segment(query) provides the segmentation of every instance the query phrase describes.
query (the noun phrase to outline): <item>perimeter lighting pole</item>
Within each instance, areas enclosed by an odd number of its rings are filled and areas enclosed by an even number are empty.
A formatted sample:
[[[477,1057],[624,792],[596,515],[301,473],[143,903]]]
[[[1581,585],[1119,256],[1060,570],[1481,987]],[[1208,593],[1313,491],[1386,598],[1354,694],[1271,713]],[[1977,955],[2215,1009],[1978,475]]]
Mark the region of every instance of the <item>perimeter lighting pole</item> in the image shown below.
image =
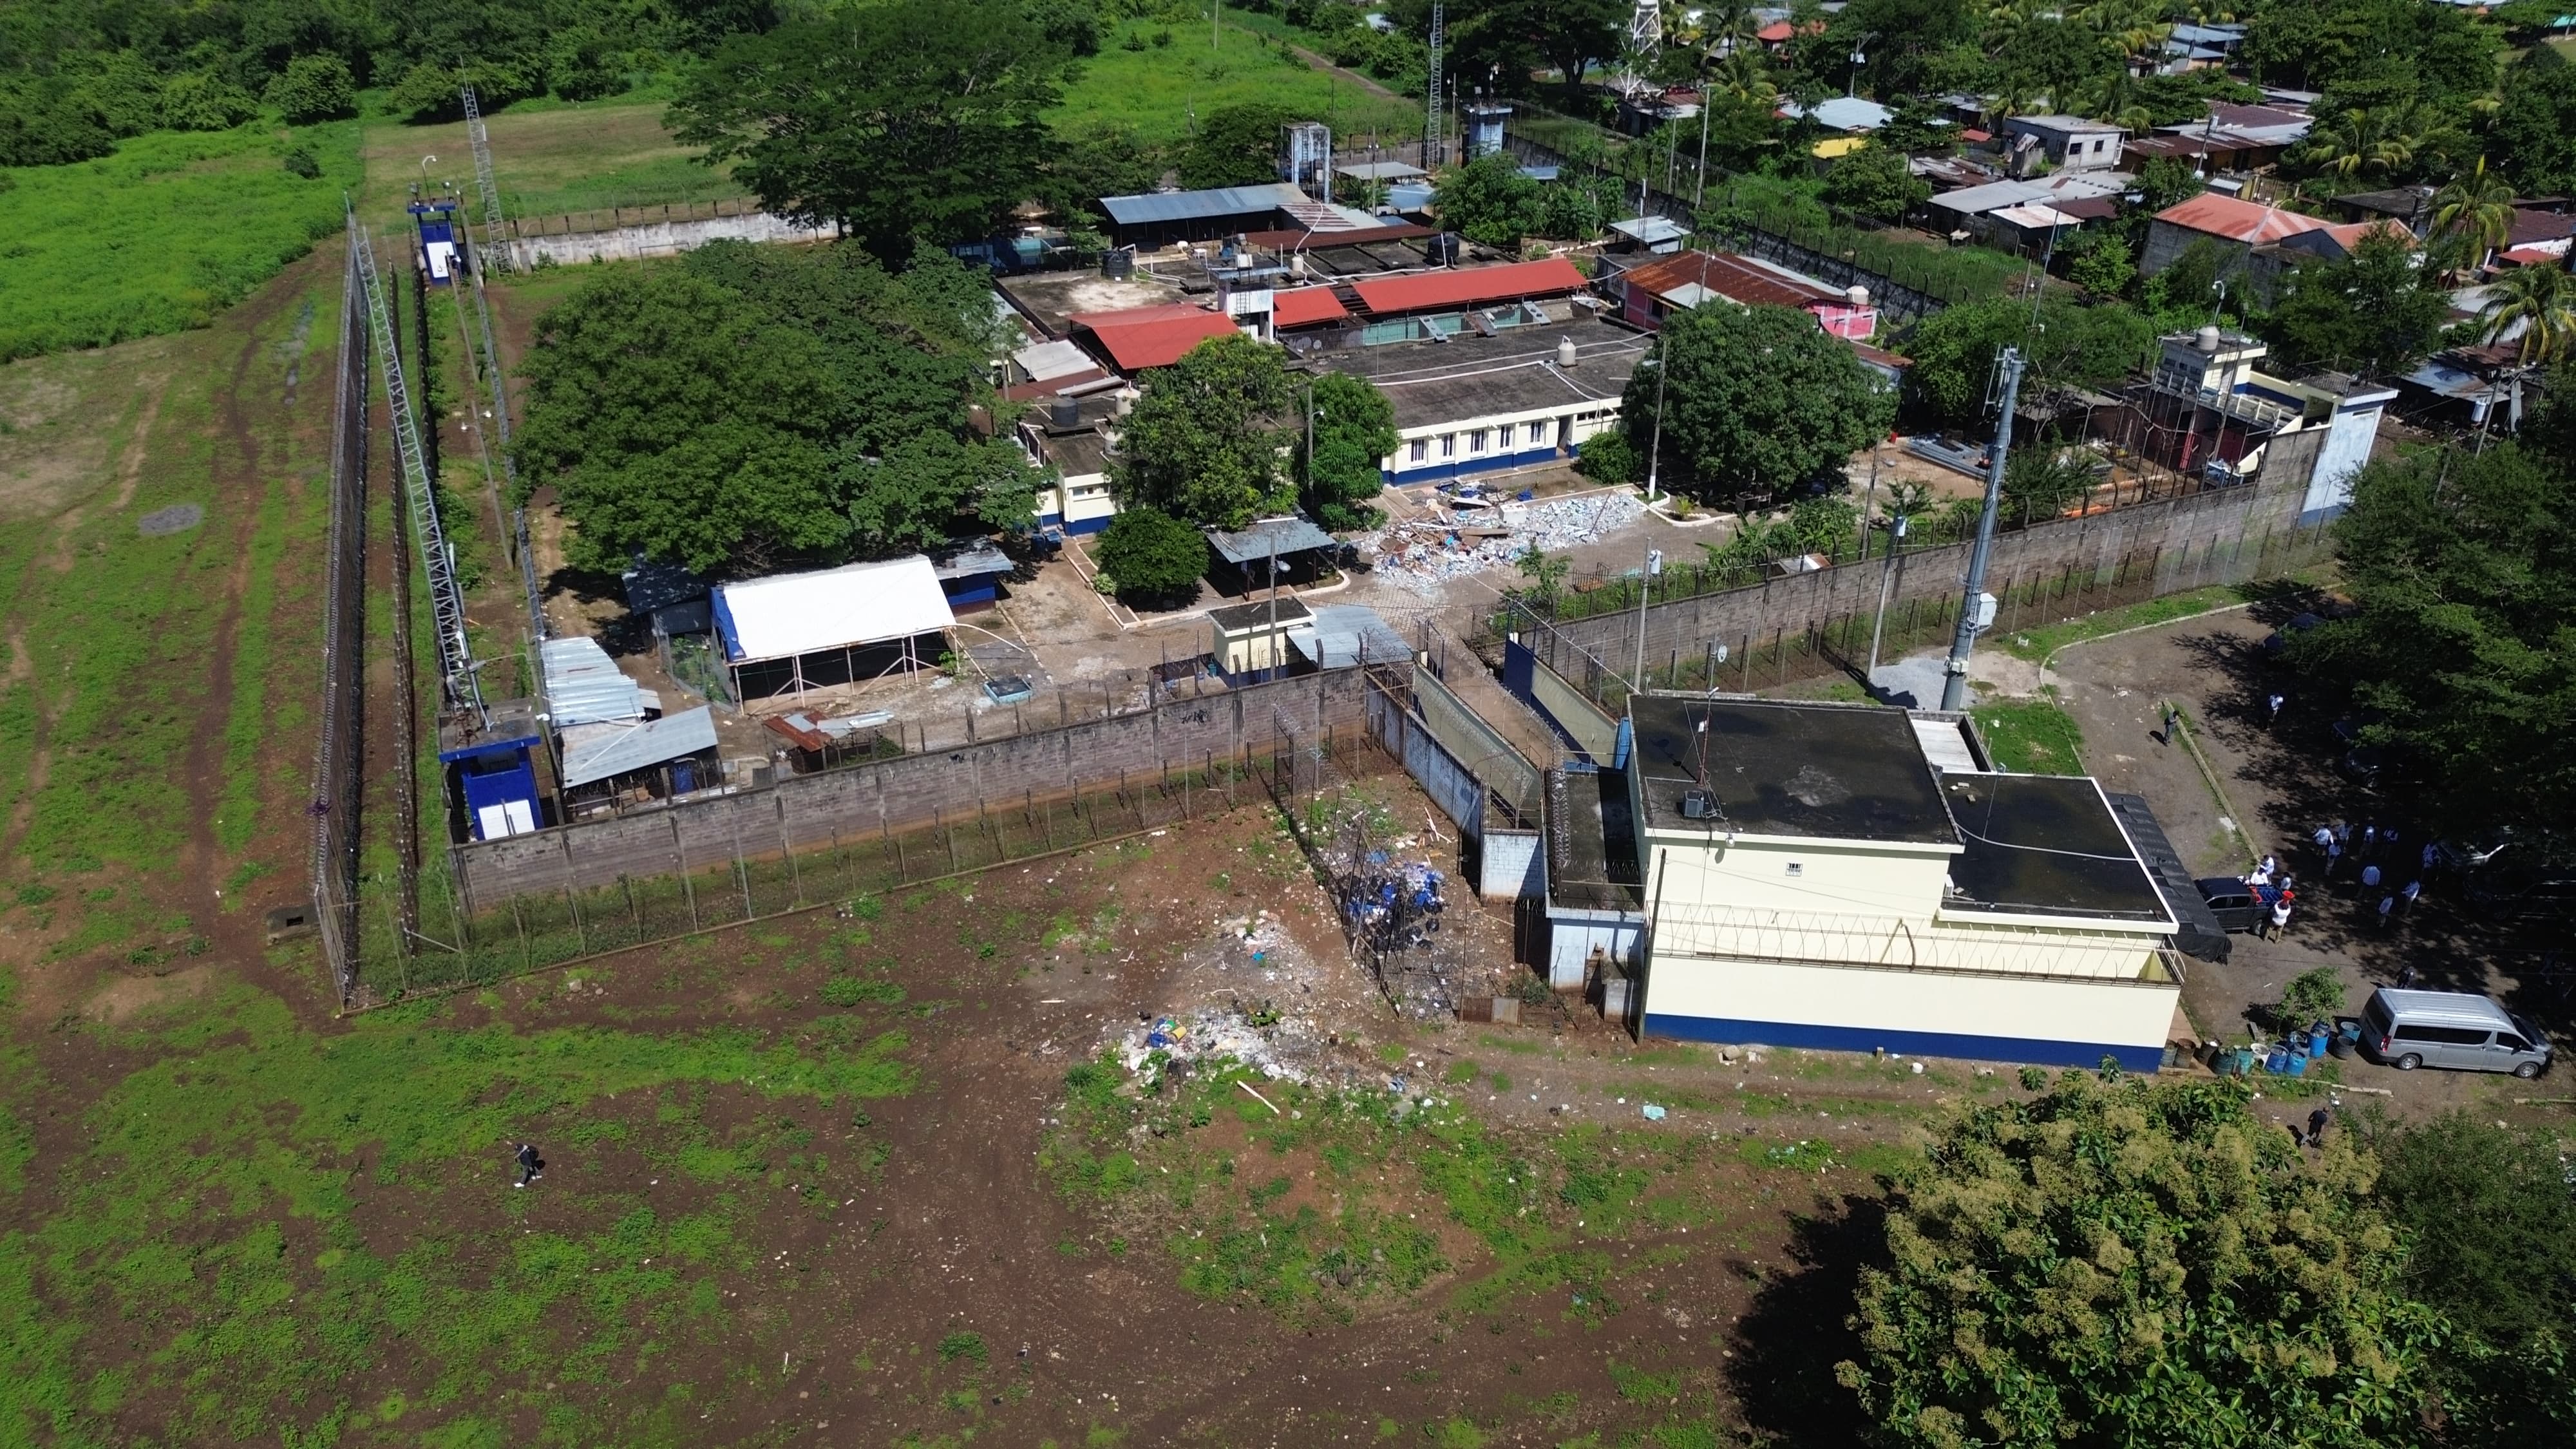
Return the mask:
[[[2001,485],[2004,477],[2019,388],[2025,364],[2019,348],[2006,347],[1999,358],[2004,374],[2002,409],[1991,454],[1982,513],[1964,587],[1960,612],[1946,669],[1942,709],[1955,712],[1963,707],[1969,661],[1978,627],[1978,602],[1983,590],[1998,515]]]
[[[1638,635],[1636,668],[1632,692],[1643,692],[1646,682],[1647,607],[1650,598],[1652,577],[1660,570],[1661,552],[1650,547],[1645,552],[1640,578],[1640,598],[1638,608]]]
[[[1894,567],[1908,528],[1909,516],[1898,512],[1891,519],[1891,543],[1883,558],[1882,579],[1874,621],[1872,642],[1865,678],[1874,677],[1880,653],[1887,602]]]

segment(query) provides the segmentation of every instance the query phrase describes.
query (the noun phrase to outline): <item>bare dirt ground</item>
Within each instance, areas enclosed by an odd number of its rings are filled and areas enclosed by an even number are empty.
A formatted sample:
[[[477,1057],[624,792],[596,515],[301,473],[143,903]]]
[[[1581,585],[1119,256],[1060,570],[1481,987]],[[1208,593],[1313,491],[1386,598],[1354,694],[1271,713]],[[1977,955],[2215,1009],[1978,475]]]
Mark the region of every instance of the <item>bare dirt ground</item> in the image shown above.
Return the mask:
[[[2143,794],[2192,870],[2203,875],[2242,875],[2247,848],[2276,855],[2296,879],[2300,909],[2283,941],[2237,935],[2229,963],[2193,962],[2184,1000],[2196,1024],[2233,1042],[2246,1039],[2248,1010],[2276,1000],[2291,976],[2317,966],[2332,966],[2347,983],[2347,1013],[2412,964],[2423,987],[2492,993],[2564,1041],[2576,1023],[2542,952],[2551,943],[2477,917],[2437,875],[2416,908],[2384,929],[2377,923],[2377,894],[2360,890],[2354,866],[2329,882],[2322,855],[2304,838],[2321,823],[2374,823],[2398,828],[2402,847],[2378,857],[2392,889],[2421,874],[2417,854],[2431,835],[2432,803],[2360,787],[2337,774],[2330,728],[2336,705],[2309,693],[2266,655],[2262,641],[2282,621],[2319,600],[2296,592],[2254,605],[2068,648],[2059,653],[2049,674],[2083,731],[2086,763],[2107,788]],[[2500,1116],[2528,1116],[2511,1098],[2564,1096],[2564,1087],[2479,1074],[2432,1071],[2401,1073],[2356,1058],[2342,1064],[2346,1081],[2412,1115],[2464,1108]],[[2161,741],[2160,706],[2168,698],[2181,705],[2226,794],[2222,805],[2184,749]],[[2264,697],[2278,687],[2294,694],[2277,731],[2265,724]],[[2305,1115],[2305,1102],[2281,1106],[2283,1119]]]

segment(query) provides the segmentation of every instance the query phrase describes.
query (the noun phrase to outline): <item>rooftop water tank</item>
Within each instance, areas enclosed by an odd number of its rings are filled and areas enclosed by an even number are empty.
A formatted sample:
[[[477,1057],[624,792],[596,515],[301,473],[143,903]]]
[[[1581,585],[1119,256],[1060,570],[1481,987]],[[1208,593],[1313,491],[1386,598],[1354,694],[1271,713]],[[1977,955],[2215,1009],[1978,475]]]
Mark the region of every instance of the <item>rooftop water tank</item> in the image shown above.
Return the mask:
[[[1577,346],[1570,337],[1561,337],[1557,347],[1556,361],[1559,367],[1570,368],[1577,365],[1579,358]]]

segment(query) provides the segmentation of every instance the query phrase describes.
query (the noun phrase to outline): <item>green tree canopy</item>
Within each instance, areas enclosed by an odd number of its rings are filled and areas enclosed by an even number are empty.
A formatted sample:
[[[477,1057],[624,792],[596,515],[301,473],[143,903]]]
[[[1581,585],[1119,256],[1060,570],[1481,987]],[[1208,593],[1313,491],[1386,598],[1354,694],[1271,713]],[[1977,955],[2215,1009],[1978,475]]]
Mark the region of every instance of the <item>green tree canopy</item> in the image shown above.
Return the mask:
[[[1178,159],[1179,183],[1186,190],[1266,183],[1279,179],[1277,167],[1284,145],[1284,127],[1296,117],[1280,106],[1256,103],[1224,107],[1211,112],[1200,124],[1196,135],[1181,147]]]
[[[2365,737],[2416,747],[2436,786],[2426,797],[2442,814],[2465,823],[2521,822],[2558,827],[2576,816],[2576,759],[2557,744],[2576,730],[2576,493],[2566,461],[2505,443],[2480,454],[2427,451],[2378,459],[2356,475],[2351,508],[2336,525],[2344,583],[2360,611],[2294,637],[2290,657],[2330,690],[2348,690],[2357,703],[2385,712]]]
[[[1191,524],[1237,529],[1266,513],[1285,511],[1295,500],[1294,482],[1282,465],[1296,403],[1281,349],[1238,333],[1202,341],[1176,364],[1149,372],[1110,461],[1110,479],[1122,507],[1155,509]]]
[[[1706,501],[1731,502],[1777,495],[1838,468],[1854,453],[1884,434],[1893,416],[1893,402],[1847,344],[1822,332],[1811,315],[1797,309],[1715,303],[1668,316],[1645,364],[1632,373],[1622,397],[1622,431],[1643,457],[1656,446],[1658,402],[1662,409],[1660,482]],[[1658,369],[1669,366],[1670,382],[1658,389]]]
[[[2259,325],[2282,363],[2297,368],[2333,367],[2380,379],[2404,372],[2435,348],[2449,312],[2446,292],[2426,283],[2416,259],[2417,242],[2393,227],[2365,235],[2349,258],[2338,262],[2314,261],[2298,265],[2284,280],[2270,314]]]
[[[1908,403],[1935,426],[1975,426],[1986,417],[1986,397],[1998,353],[2006,346],[2020,346],[2027,361],[2023,397],[2033,401],[2059,388],[2103,386],[2128,376],[2145,362],[2154,343],[2154,328],[2133,309],[2114,303],[2084,306],[2056,299],[2045,300],[2037,308],[2006,298],[1948,308],[1916,325],[1902,346],[1915,365],[1908,372]]]
[[[2370,1197],[2375,1164],[2343,1134],[2331,1134],[2321,1155],[2307,1159],[2249,1109],[2247,1091],[2230,1082],[2105,1081],[2072,1071],[2036,1099],[1961,1109],[1940,1128],[1924,1167],[1890,1197],[1886,1266],[1863,1271],[1857,1323],[1864,1353],[1837,1369],[1893,1443],[1924,1446],[2105,1444],[2374,1446],[2413,1440],[2438,1316],[2400,1293],[2401,1241]]]
[[[920,242],[944,244],[988,235],[1020,201],[1036,193],[1049,139],[1041,115],[1056,102],[1070,54],[1038,24],[1013,9],[952,0],[892,0],[863,10],[818,14],[726,42],[685,84],[670,112],[675,137],[705,147],[708,164],[724,164],[774,212],[842,228],[884,261],[900,261]]]
[[[1200,529],[1152,508],[1129,508],[1115,516],[1103,533],[1098,552],[1099,562],[1121,600],[1137,606],[1185,604],[1193,596],[1210,563],[1210,549]]]
[[[2499,105],[2493,121],[2493,141],[2509,175],[2528,193],[2563,195],[2576,188],[2576,70],[2554,46],[2536,45],[2504,71]]]
[[[337,55],[298,55],[267,87],[265,102],[277,108],[288,123],[300,126],[356,114],[355,80],[346,62]]]
[[[1368,502],[1382,490],[1382,461],[1395,452],[1399,440],[1392,404],[1368,378],[1328,371],[1314,378],[1311,398],[1314,414],[1312,457],[1299,460],[1305,503],[1312,516],[1326,529],[1367,528],[1376,518]],[[1302,435],[1296,444],[1303,453]]]
[[[752,573],[792,562],[826,562],[935,544],[967,528],[1024,525],[1032,516],[1037,477],[1020,451],[967,429],[966,402],[977,386],[987,313],[972,304],[971,278],[942,255],[891,275],[855,246],[792,250],[719,242],[654,272],[610,271],[544,316],[524,369],[528,414],[514,441],[522,495],[550,482],[571,525],[567,553],[583,568],[620,567],[634,552],[716,573]]]
[[[1543,234],[1547,221],[1541,183],[1522,174],[1517,158],[1499,151],[1443,173],[1437,183],[1433,202],[1443,226],[1485,246],[1517,251],[1525,237]]]
[[[1870,144],[1836,161],[1825,178],[1824,200],[1861,216],[1888,222],[1900,221],[1908,210],[1931,197],[1932,186],[1910,174],[1906,155],[1892,146]]]

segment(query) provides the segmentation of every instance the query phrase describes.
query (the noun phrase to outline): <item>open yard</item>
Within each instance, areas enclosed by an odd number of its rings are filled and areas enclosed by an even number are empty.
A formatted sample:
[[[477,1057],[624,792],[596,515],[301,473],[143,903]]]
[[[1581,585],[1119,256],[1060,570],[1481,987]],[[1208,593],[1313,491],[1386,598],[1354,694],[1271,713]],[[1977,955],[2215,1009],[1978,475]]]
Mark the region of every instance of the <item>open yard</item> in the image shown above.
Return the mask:
[[[699,165],[693,149],[680,147],[662,127],[665,102],[621,99],[575,105],[555,103],[515,107],[489,115],[486,125],[505,214],[531,219],[609,208],[739,198],[748,194],[723,170]],[[416,126],[382,119],[367,124],[363,145],[370,215],[398,215],[412,184],[422,179],[458,182],[470,208],[478,208],[472,157],[463,122]]]

